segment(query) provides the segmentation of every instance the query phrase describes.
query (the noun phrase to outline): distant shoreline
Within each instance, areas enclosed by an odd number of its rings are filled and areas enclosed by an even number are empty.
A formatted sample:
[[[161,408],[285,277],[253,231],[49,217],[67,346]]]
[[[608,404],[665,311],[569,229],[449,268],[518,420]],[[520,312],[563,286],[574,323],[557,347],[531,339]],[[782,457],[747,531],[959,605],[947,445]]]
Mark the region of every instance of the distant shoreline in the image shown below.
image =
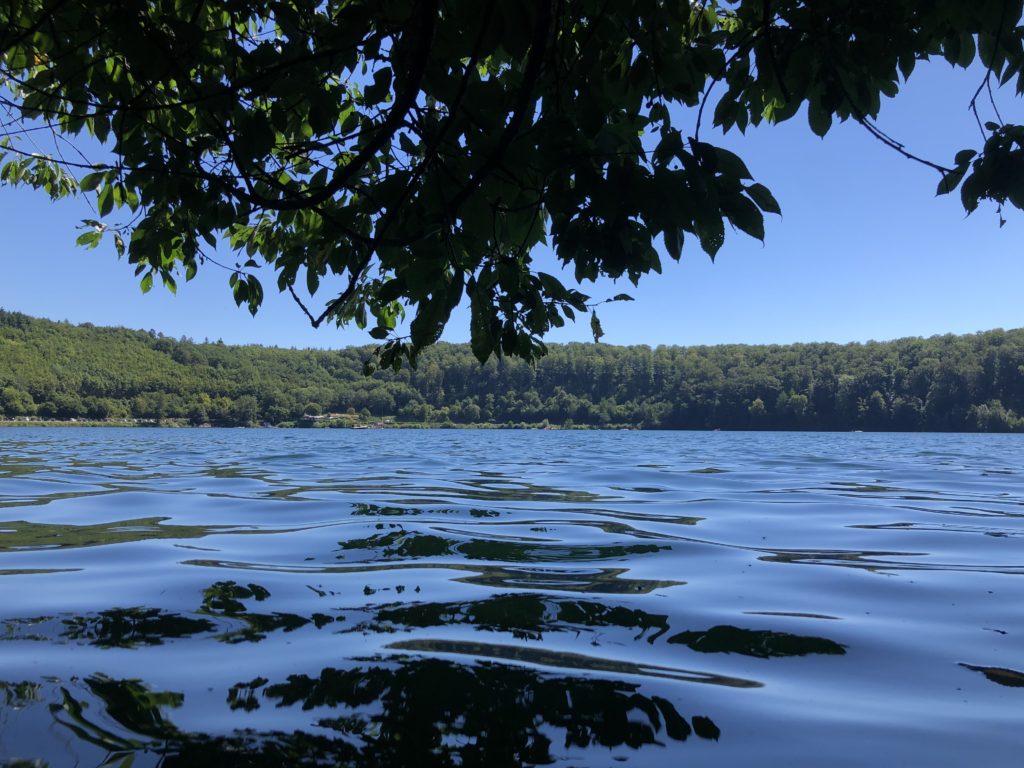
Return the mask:
[[[671,429],[644,427],[636,425],[618,424],[600,426],[588,425],[546,425],[539,423],[455,423],[394,422],[353,425],[349,424],[305,422],[298,423],[234,425],[192,424],[180,419],[150,420],[80,420],[35,419],[31,420],[0,420],[0,428],[77,428],[81,427],[100,428],[149,428],[172,429],[182,428],[205,429],[299,429],[315,431],[322,430],[412,430],[435,429],[458,430],[526,430],[549,431],[633,431],[661,432],[672,431],[699,432],[749,432],[780,433],[793,432],[829,434],[858,433],[893,434],[1007,434],[1011,433],[922,430],[892,430],[764,429]]]
[[[154,426],[216,425],[225,427],[255,425],[368,428],[385,421],[392,428],[558,428],[763,431],[1024,432],[1024,329],[857,345],[826,344],[698,347],[619,347],[601,344],[552,345],[536,366],[511,358],[492,359],[482,366],[469,345],[440,344],[425,352],[417,366],[366,372],[373,348],[350,348],[327,353],[176,340],[151,332],[49,322],[0,309],[0,416],[15,425]]]
[[[192,424],[180,419],[149,420],[141,419],[136,420],[40,419],[20,419],[16,420],[0,420],[0,428],[30,427],[34,428],[77,427],[138,428],[180,428],[265,429],[288,428],[319,430],[411,429],[532,429],[553,431],[570,430],[599,431],[637,430],[641,428],[633,425],[613,425],[598,427],[586,425],[554,426],[541,423],[507,423],[397,422],[357,424],[346,424],[315,422],[287,422],[280,424],[220,425],[212,424]]]

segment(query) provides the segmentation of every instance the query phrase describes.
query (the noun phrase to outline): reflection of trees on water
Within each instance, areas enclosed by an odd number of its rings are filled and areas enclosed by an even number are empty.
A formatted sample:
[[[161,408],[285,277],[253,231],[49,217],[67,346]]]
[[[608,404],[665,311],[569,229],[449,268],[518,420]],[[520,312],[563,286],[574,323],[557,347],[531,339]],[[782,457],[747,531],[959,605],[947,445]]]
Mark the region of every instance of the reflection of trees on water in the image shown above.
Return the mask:
[[[335,621],[335,617],[317,612],[308,617],[286,612],[261,613],[248,611],[243,600],[251,599],[261,603],[270,597],[270,592],[257,584],[240,585],[232,581],[222,581],[213,584],[203,592],[203,603],[199,613],[213,617],[222,617],[240,622],[241,625],[220,634],[217,638],[225,642],[255,642],[265,639],[267,635],[275,631],[293,631],[307,625],[313,625],[318,629]]]
[[[159,755],[160,766],[381,765],[453,766],[505,766],[548,764],[571,754],[589,764],[607,759],[607,749],[665,747],[694,737],[717,740],[722,732],[707,715],[681,712],[676,704],[661,696],[642,693],[639,684],[581,677],[542,675],[532,670],[491,664],[462,665],[432,658],[342,669],[324,668],[317,676],[293,675],[276,684],[260,678],[231,687],[226,701],[233,710],[251,711],[262,706],[297,707],[314,712],[317,733],[237,730],[229,734],[185,733],[173,724],[168,713],[186,704],[183,693],[153,692],[135,680],[115,680],[99,675],[86,678],[82,688],[59,687],[49,708],[54,721],[83,741],[107,752],[107,765],[127,765],[133,754]]]
[[[789,656],[801,656],[813,654],[844,655],[844,646],[826,638],[807,636],[764,630],[753,630],[724,625],[717,625],[705,631],[692,631],[682,632],[668,638],[667,643],[685,645],[696,651],[704,653],[735,653],[762,658]]]
[[[288,612],[258,610],[258,606],[269,602],[271,592],[258,584],[219,580],[203,591],[201,604],[195,614],[182,614],[155,608],[118,608],[64,618],[48,616],[3,621],[0,639],[85,643],[103,648],[133,648],[208,635],[227,643],[260,642],[273,633],[328,627],[338,633],[388,634],[419,629],[462,626],[478,631],[509,633],[521,640],[541,641],[545,633],[595,633],[591,645],[603,645],[596,632],[628,631],[611,639],[645,640],[652,645],[670,631],[668,616],[595,600],[522,593],[495,595],[478,601],[391,603],[351,610],[365,615],[363,620],[345,623],[345,617],[337,613],[313,612],[307,615]],[[700,653],[734,653],[763,658],[817,654],[844,655],[845,647],[827,638],[721,625],[706,629],[679,632],[667,638],[669,644],[684,645]]]
[[[637,631],[633,639],[639,639],[650,633],[646,638],[651,644],[668,630],[667,616],[651,614],[644,611],[587,600],[557,599],[526,593],[494,596],[484,600],[446,603],[430,602],[382,606],[376,613],[373,622],[362,627],[393,631],[396,627],[418,628],[458,625],[471,625],[480,630],[510,632],[525,639],[539,639],[544,631],[563,631],[577,627],[618,627]]]
[[[165,642],[262,642],[275,633],[327,631],[376,635],[406,633],[386,645],[387,656],[345,661],[343,649],[338,662],[314,674],[294,674],[281,679],[258,675],[206,697],[206,681],[193,680],[183,668],[183,692],[149,690],[144,682],[94,675],[75,682],[35,682],[0,684],[0,700],[10,711],[33,710],[71,733],[80,747],[89,744],[107,753],[106,764],[117,765],[145,754],[159,766],[400,765],[446,766],[546,764],[566,758],[592,765],[609,761],[608,750],[670,747],[694,738],[713,740],[729,737],[698,705],[665,695],[683,681],[739,688],[760,687],[759,682],[701,671],[647,664],[634,653],[592,657],[536,642],[549,634],[593,633],[592,645],[666,642],[703,653],[735,653],[763,658],[846,653],[843,646],[826,638],[722,625],[704,629],[671,628],[669,615],[651,613],[579,591],[497,594],[475,601],[389,603],[348,608],[349,620],[333,606],[328,613],[275,612],[272,593],[260,584],[219,581],[204,589],[193,612],[179,613],[154,607],[116,608],[88,614],[5,620],[1,638],[124,649],[153,647]],[[174,711],[190,706],[235,730],[219,733],[185,732],[174,724]],[[251,713],[267,709],[295,712],[306,732],[246,730],[248,724],[267,721]],[[459,637],[443,639],[423,635],[433,628],[458,628]],[[510,634],[524,642],[483,642],[486,632]]]
[[[83,643],[103,648],[131,648],[160,645],[169,640],[192,638],[198,635],[215,633],[216,639],[228,643],[259,642],[275,631],[289,632],[309,625],[320,628],[335,621],[335,617],[320,613],[304,616],[288,612],[274,612],[264,613],[248,610],[243,600],[252,599],[258,602],[266,599],[271,593],[256,584],[240,585],[232,581],[214,583],[203,592],[203,601],[196,615],[185,615],[156,608],[117,608],[66,618],[44,616],[28,619],[10,619],[3,623],[1,639]]]
[[[60,549],[106,546],[161,539],[197,539],[213,535],[271,535],[282,531],[241,528],[237,526],[217,525],[204,526],[168,524],[169,517],[147,517],[84,525],[30,522],[24,520],[0,521],[0,551],[23,551],[41,549]],[[0,501],[0,507],[47,503],[58,498],[58,493],[44,499]],[[66,494],[62,498],[76,498],[86,495],[99,495],[74,492]]]
[[[972,671],[980,672],[990,681],[1003,686],[1012,687],[1024,687],[1024,672],[1019,671],[1007,668],[986,666],[978,666],[960,662],[960,666]]]
[[[339,543],[346,554],[338,559],[351,560],[351,552],[365,552],[368,559],[377,560],[410,559],[447,556],[461,556],[471,560],[483,560],[495,562],[533,563],[552,562],[558,563],[615,559],[653,553],[668,548],[664,545],[646,544],[620,545],[573,544],[562,541],[555,542],[519,541],[509,539],[483,538],[478,534],[473,538],[462,541],[435,534],[426,534],[408,530],[394,523],[395,530],[358,539],[350,539]]]
[[[761,561],[794,564],[822,565],[860,569],[880,573],[904,571],[934,571],[1017,575],[1024,574],[1024,566],[1016,563],[1000,565],[941,563],[925,560],[915,561],[910,558],[925,558],[928,552],[833,550],[783,550],[753,549],[766,554],[759,557]]]
[[[20,709],[41,700],[41,685],[37,683],[24,682],[12,683],[0,681],[0,704],[3,708],[12,709]]]
[[[152,608],[128,608],[103,611],[93,616],[77,616],[63,621],[65,628],[62,636],[71,641],[86,642],[101,647],[116,647],[129,648],[141,645],[158,645],[169,639],[185,638],[200,633],[214,631],[217,627],[208,620],[193,618]]]
[[[462,762],[504,764],[512,757],[525,762],[546,763],[561,749],[626,746],[636,748],[667,741],[684,741],[694,730],[675,705],[662,697],[642,695],[639,684],[592,678],[542,675],[530,669],[494,664],[462,665],[436,659],[405,661],[398,666],[322,670],[318,677],[290,676],[286,682],[265,686],[262,696],[280,706],[300,705],[305,709],[327,707],[351,711],[319,720],[317,724],[364,740],[366,751],[386,764],[411,745],[415,752],[458,755]]]

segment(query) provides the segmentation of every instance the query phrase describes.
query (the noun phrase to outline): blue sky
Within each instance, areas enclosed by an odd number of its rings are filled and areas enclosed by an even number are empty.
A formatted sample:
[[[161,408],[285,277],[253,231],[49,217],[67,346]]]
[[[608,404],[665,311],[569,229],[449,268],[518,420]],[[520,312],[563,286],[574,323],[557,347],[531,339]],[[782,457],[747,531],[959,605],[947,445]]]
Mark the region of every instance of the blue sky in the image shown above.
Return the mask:
[[[957,196],[933,197],[938,175],[886,148],[853,123],[835,125],[825,140],[815,138],[800,115],[781,125],[714,138],[743,156],[756,179],[771,188],[783,208],[783,217],[768,216],[765,245],[732,231],[713,265],[690,239],[678,264],[665,257],[665,273],[648,277],[637,290],[627,283],[582,286],[597,299],[626,290],[637,300],[599,308],[608,344],[786,343],[804,341],[863,341],[1024,326],[1024,261],[1021,257],[1022,213],[1011,209],[1001,229],[994,207],[983,207],[967,218]],[[333,348],[373,341],[358,329],[313,328],[289,298],[272,292],[270,279],[264,307],[255,319],[233,305],[225,272],[209,265],[190,283],[181,282],[176,297],[159,288],[142,296],[130,265],[117,259],[111,243],[87,251],[73,245],[80,219],[92,215],[82,200],[52,203],[28,190],[0,187],[0,220],[6,233],[0,246],[0,307],[58,320],[151,329],[176,337],[283,346]],[[917,154],[948,164],[957,149],[980,146],[979,130],[966,107],[983,73],[950,69],[943,61],[920,66],[898,98],[883,105],[879,125]],[[1020,102],[1007,90],[996,93],[1004,119],[1021,123]],[[584,321],[551,334],[549,341],[590,340],[589,324]],[[445,340],[468,341],[468,312],[456,311]]]

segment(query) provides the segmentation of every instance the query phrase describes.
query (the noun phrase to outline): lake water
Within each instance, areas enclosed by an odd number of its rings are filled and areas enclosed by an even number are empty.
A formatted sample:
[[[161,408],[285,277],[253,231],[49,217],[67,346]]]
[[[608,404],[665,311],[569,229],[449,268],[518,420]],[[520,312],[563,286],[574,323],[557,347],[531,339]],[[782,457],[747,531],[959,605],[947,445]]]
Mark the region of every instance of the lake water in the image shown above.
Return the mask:
[[[1024,740],[1024,440],[1006,435],[800,434],[525,431],[134,430],[80,429],[0,430],[0,764],[65,766],[406,765],[427,766],[928,765],[1020,766]]]

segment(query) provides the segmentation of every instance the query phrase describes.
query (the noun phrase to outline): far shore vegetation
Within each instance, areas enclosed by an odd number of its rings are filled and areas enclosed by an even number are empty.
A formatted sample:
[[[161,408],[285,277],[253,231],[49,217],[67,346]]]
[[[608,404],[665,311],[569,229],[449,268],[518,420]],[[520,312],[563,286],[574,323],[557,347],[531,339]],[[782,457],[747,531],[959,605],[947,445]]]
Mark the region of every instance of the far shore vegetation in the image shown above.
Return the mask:
[[[416,369],[362,371],[373,347],[352,347],[334,351],[284,349],[169,338],[157,332],[58,323],[0,309],[0,425],[217,426],[284,426],[318,428],[430,427],[644,429],[953,431],[1024,432],[1024,330],[996,330],[961,336],[950,335],[859,344],[728,345],[693,347],[584,344],[550,345],[548,354],[533,366],[519,359],[492,360],[481,366],[468,345],[440,343],[424,353]]]

